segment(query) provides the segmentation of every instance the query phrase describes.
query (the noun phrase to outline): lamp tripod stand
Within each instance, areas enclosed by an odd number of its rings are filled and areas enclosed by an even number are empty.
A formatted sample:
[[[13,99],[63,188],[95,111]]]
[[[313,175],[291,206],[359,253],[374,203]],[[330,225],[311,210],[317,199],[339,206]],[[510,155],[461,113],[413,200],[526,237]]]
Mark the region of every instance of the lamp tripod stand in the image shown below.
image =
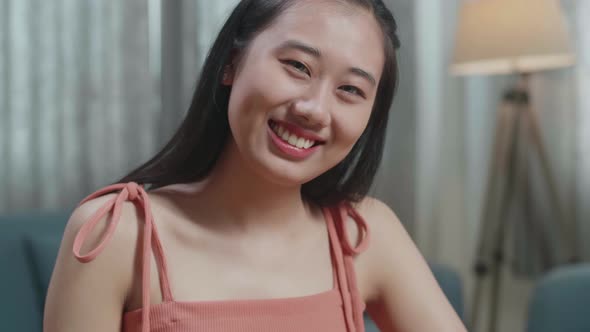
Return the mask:
[[[520,74],[520,82],[506,92],[498,110],[496,130],[483,213],[483,223],[481,229],[475,266],[476,282],[470,323],[472,330],[476,328],[485,278],[491,273],[491,289],[488,332],[497,331],[498,306],[500,297],[501,276],[507,234],[510,227],[508,221],[511,204],[515,199],[520,199],[526,216],[529,201],[528,189],[529,173],[529,150],[534,150],[540,160],[543,179],[548,188],[551,202],[555,213],[554,218],[559,224],[560,233],[565,244],[570,246],[571,260],[575,260],[575,237],[571,232],[572,228],[568,225],[560,202],[556,184],[551,172],[547,155],[542,140],[539,124],[536,113],[530,105],[528,89],[528,74]],[[552,263],[548,239],[541,224],[535,225],[531,218],[524,217],[525,227],[538,241],[542,262],[547,266]]]

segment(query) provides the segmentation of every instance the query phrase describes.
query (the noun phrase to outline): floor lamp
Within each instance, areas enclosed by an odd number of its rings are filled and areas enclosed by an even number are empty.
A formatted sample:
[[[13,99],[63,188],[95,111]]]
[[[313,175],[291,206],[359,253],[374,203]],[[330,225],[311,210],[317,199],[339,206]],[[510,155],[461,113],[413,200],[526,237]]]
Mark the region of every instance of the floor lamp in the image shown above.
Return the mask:
[[[528,81],[531,74],[539,71],[569,66],[575,62],[569,43],[566,26],[557,0],[464,0],[460,10],[455,42],[455,48],[451,72],[456,75],[518,74],[518,81],[504,95],[499,102],[494,144],[490,167],[474,270],[476,277],[470,324],[474,331],[478,326],[478,318],[485,279],[490,278],[491,291],[489,301],[489,323],[487,331],[493,332],[497,330],[499,298],[505,241],[509,227],[507,220],[509,207],[514,200],[525,197],[528,186],[529,153],[534,153],[540,163],[543,179],[551,199],[562,241],[566,245],[570,245],[570,260],[575,260],[577,249],[573,228],[564,217],[555,181],[541,136],[537,115],[530,100]],[[525,227],[539,236],[541,258],[549,259],[547,241],[539,231],[540,225],[534,225],[530,219]]]

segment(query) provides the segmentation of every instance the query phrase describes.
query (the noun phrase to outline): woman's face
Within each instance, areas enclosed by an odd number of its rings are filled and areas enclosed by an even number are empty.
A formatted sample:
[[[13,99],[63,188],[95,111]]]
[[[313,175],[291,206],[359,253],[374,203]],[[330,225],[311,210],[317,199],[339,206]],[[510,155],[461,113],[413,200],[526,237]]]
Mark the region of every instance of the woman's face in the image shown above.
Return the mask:
[[[234,145],[245,164],[241,167],[252,167],[261,175],[276,183],[291,185],[300,185],[322,174],[344,159],[364,130],[370,117],[384,63],[383,36],[379,26],[371,13],[359,7],[335,1],[302,0],[283,12],[270,26],[255,37],[224,80],[224,84],[232,85],[229,103],[228,116]]]

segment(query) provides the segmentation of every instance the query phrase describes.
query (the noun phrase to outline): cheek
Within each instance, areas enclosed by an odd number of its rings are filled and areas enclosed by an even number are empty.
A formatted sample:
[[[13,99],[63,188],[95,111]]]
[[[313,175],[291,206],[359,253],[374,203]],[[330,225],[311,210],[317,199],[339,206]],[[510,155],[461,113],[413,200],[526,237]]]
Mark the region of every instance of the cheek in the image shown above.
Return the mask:
[[[232,91],[230,97],[229,111],[231,112],[238,109],[242,112],[255,112],[283,104],[301,92],[302,86],[287,76],[282,65],[271,59],[259,59],[256,61],[250,61],[244,64],[241,71],[237,75],[232,86]]]
[[[244,64],[242,69],[235,77],[229,99],[228,110],[228,119],[232,135],[241,142],[260,143],[255,141],[260,138],[261,128],[265,128],[268,119],[271,113],[283,107],[300,94],[303,88],[301,84],[298,84],[284,72],[284,68],[279,64],[274,63],[270,60],[262,61],[261,59],[256,61],[250,61]]]
[[[243,139],[245,135],[252,130],[255,124],[262,121],[260,110],[264,110],[267,106],[268,96],[263,82],[254,78],[248,78],[253,76],[246,72],[238,76],[232,85],[228,107],[228,118],[230,127],[234,137]]]
[[[364,110],[352,110],[350,115],[345,117],[341,116],[338,120],[338,134],[340,143],[339,145],[343,146],[347,146],[349,151],[359,138],[367,126],[370,115],[370,111]]]

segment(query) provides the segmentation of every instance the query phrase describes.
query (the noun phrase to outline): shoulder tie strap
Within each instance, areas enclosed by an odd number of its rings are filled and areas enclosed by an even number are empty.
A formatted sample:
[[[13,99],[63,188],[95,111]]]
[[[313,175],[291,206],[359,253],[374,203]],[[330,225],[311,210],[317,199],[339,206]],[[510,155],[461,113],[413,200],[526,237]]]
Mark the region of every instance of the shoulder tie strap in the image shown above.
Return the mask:
[[[347,202],[341,205],[339,209],[337,209],[337,215],[339,215],[339,222],[337,222],[337,229],[342,240],[342,246],[348,256],[356,256],[361,253],[367,248],[369,239],[369,231],[367,223],[361,215]],[[349,238],[346,219],[347,215],[351,217],[357,226],[359,241],[354,245]]]
[[[338,276],[338,283],[343,301],[343,306],[346,323],[349,332],[364,332],[363,312],[365,308],[365,304],[360,295],[358,290],[354,268],[354,257],[364,251],[368,245],[369,237],[369,230],[366,222],[349,203],[340,204],[340,206],[324,209],[324,213],[327,220],[330,236],[336,252],[335,258],[337,266]],[[359,241],[355,244],[351,243],[348,235],[346,226],[347,216],[351,216],[358,228],[359,236]]]
[[[79,230],[74,240],[73,253],[80,262],[85,263],[92,261],[100,254],[111,240],[120,219],[123,201],[130,201],[140,206],[143,211],[145,225],[143,234],[142,289],[142,332],[149,332],[150,328],[149,314],[150,300],[150,266],[153,240],[156,262],[160,268],[159,277],[163,300],[168,301],[172,300],[167,274],[167,266],[161,245],[153,219],[148,195],[144,188],[133,182],[110,185],[97,191],[81,201],[80,205],[90,200],[108,193],[120,190],[116,197],[107,201],[101,208],[97,210]],[[83,256],[80,251],[87,237],[107,214],[112,213],[107,230],[102,236],[97,246]]]

